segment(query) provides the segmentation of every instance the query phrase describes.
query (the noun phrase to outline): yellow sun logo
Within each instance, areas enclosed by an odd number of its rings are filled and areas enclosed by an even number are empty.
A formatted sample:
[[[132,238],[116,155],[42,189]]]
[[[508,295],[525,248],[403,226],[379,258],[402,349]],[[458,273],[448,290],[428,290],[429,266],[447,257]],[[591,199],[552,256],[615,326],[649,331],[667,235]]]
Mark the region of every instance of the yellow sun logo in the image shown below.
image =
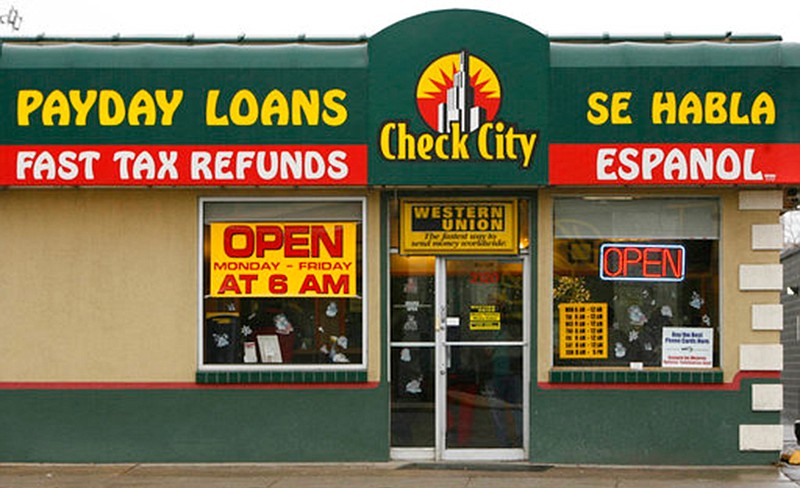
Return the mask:
[[[461,124],[461,130],[467,132],[475,130],[483,121],[493,121],[500,107],[501,97],[501,86],[498,77],[490,65],[478,57],[464,51],[444,55],[436,59],[427,66],[419,78],[416,89],[417,106],[421,116],[428,126],[440,133],[450,132],[451,124],[457,122]]]

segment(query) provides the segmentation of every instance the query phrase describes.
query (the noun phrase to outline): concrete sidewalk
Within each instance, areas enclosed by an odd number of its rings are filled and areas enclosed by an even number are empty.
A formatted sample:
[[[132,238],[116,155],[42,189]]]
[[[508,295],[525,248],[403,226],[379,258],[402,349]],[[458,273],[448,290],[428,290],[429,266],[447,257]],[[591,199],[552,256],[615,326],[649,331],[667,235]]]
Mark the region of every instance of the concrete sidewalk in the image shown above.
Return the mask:
[[[706,467],[672,468],[641,468],[558,466],[554,467],[523,464],[486,464],[437,466],[402,463],[381,463],[377,464],[238,464],[168,465],[146,464],[88,465],[62,465],[0,464],[0,488],[29,488],[52,487],[66,488],[135,487],[246,488],[406,488],[477,488],[532,487],[555,488],[582,487],[617,488],[636,487],[659,488],[706,487],[793,488],[798,485],[791,478],[800,479],[800,470],[795,473],[789,468],[767,467],[729,468]]]

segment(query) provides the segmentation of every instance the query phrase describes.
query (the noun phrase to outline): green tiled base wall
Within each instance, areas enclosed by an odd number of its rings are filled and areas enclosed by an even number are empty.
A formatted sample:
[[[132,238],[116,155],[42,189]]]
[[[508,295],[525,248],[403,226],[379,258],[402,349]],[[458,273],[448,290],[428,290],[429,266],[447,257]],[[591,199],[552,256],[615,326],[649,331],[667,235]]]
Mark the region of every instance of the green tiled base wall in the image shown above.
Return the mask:
[[[576,370],[555,370],[550,372],[550,383],[655,383],[678,384],[711,384],[723,382],[723,371],[598,371]]]
[[[120,389],[0,390],[0,462],[119,463],[342,462],[384,462],[389,460],[389,386],[379,384],[372,388],[264,388],[242,389],[232,388]],[[235,481],[224,486],[238,485]]]
[[[242,372],[212,372],[200,371],[196,373],[196,383],[207,384],[230,384],[253,383],[362,383],[367,381],[367,371],[326,371],[322,372],[304,371],[264,371]]]

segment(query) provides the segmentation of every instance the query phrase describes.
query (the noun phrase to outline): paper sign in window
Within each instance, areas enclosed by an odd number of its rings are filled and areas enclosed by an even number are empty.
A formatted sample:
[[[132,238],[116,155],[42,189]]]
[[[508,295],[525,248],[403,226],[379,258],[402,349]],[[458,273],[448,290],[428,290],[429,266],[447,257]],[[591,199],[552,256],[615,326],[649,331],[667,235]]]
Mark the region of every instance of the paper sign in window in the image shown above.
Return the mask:
[[[493,305],[470,305],[469,324],[470,330],[501,330],[501,313],[497,310],[497,306]]]
[[[353,222],[306,222],[278,223],[274,222],[242,223],[219,222],[210,224],[211,238],[210,263],[210,292],[212,297],[352,297],[357,295],[357,224]]]
[[[563,303],[558,305],[559,311],[559,358],[564,359],[604,359],[608,357],[608,316],[606,303]]]

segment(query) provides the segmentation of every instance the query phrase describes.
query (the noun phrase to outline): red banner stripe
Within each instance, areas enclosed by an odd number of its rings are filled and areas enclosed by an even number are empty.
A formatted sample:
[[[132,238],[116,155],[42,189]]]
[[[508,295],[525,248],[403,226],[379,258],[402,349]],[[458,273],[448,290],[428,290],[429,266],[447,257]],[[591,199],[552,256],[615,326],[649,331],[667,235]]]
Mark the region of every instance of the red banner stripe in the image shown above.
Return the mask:
[[[81,145],[24,145],[0,146],[0,185],[5,186],[304,186],[365,185],[367,181],[367,145],[306,145],[288,144],[284,145]]]
[[[549,181],[551,185],[749,185],[800,184],[800,144],[625,144],[615,143],[611,144],[550,144],[549,149]]]

